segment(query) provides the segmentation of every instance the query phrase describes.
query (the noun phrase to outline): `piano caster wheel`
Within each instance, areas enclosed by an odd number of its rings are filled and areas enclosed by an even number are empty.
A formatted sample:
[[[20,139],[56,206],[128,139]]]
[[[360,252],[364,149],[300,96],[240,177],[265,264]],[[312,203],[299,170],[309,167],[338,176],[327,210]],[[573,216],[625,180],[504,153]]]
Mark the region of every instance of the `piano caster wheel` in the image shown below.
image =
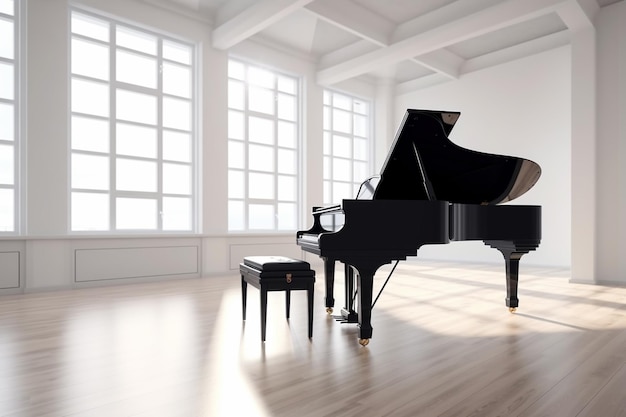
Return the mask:
[[[511,313],[515,313],[517,309],[516,307],[509,307],[509,312]]]
[[[330,315],[331,313],[332,315],[333,309],[332,307],[326,307],[326,313]]]
[[[359,344],[363,346],[367,346],[369,343],[370,339],[359,339]]]

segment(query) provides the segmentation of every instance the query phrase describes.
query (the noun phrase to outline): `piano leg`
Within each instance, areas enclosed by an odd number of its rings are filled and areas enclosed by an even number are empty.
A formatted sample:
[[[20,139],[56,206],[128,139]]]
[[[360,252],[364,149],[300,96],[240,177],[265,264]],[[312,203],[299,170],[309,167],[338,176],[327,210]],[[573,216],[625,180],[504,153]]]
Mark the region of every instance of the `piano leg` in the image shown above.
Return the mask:
[[[505,259],[506,279],[506,284],[507,296],[505,300],[506,307],[509,307],[509,311],[514,312],[517,308],[519,304],[519,300],[517,296],[518,291],[519,261],[524,253],[511,252],[503,253]]]
[[[353,296],[355,289],[355,273],[353,267],[347,264],[344,264],[345,289],[344,306],[341,311],[341,316],[339,319],[344,323],[358,323],[358,315],[354,308],[354,300]]]
[[[506,280],[506,287],[507,295],[505,301],[506,306],[508,307],[510,312],[514,312],[519,305],[518,292],[519,262],[522,256],[538,247],[539,241],[522,242],[500,241],[484,241],[485,244],[497,249],[503,254],[505,260]]]
[[[357,306],[359,333],[359,342],[362,346],[366,346],[372,336],[373,329],[371,324],[373,293],[373,284],[374,276],[379,267],[390,262],[387,260],[374,260],[370,259],[366,261],[358,262],[358,266],[354,266],[355,272],[357,278],[358,308]]]
[[[334,283],[335,263],[334,259],[323,258],[324,262],[325,281],[326,289],[325,304],[327,313],[330,314],[332,313],[334,305]]]

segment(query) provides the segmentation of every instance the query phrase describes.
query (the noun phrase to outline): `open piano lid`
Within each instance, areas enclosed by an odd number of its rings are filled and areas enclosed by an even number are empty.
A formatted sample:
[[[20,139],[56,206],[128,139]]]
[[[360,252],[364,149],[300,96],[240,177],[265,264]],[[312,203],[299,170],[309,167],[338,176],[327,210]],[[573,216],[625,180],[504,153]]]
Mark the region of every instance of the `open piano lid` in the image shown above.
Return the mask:
[[[537,181],[541,174],[541,168],[533,161],[516,157],[483,153],[463,148],[451,142],[448,137],[461,112],[455,112],[408,109],[405,115],[386,160],[381,170],[380,179],[374,193],[373,199],[395,199],[444,200],[454,203],[477,204],[497,204],[515,199],[530,189]]]

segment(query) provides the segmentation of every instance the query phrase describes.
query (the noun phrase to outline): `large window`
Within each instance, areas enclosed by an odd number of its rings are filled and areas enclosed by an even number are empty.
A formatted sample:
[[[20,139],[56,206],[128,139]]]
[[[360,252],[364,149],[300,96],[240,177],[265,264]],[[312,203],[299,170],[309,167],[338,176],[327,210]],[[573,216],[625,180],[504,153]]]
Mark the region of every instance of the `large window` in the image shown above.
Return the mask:
[[[18,0],[0,0],[0,234],[9,233],[15,233],[18,229],[18,188],[19,148],[18,144],[19,128],[18,122],[19,106],[18,100],[19,96],[19,77],[18,58],[19,54],[18,7]]]
[[[195,231],[196,173],[194,150],[196,141],[195,50],[193,45],[124,23],[74,10],[71,16],[71,231]]]
[[[229,174],[228,178],[229,216],[228,225],[230,231],[268,231],[295,230],[298,224],[299,138],[299,83],[297,78],[235,60],[229,60],[229,77],[228,160]]]
[[[371,142],[370,138],[371,122],[371,106],[369,102],[341,93],[324,90],[324,138],[323,147],[324,163],[323,167],[324,189],[324,204],[336,204],[341,203],[342,199],[355,199],[359,185],[371,175]]]

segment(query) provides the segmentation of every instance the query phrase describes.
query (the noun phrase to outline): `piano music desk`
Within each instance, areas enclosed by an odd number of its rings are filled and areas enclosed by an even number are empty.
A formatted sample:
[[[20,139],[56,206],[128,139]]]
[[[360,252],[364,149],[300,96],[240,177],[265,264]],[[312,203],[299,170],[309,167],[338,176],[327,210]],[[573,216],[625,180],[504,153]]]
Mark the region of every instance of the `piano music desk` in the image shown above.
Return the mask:
[[[286,318],[289,319],[290,313],[290,291],[295,290],[306,290],[308,302],[308,337],[312,339],[313,317],[313,306],[315,275],[315,271],[310,269],[310,264],[304,261],[280,256],[252,256],[244,258],[244,262],[240,264],[242,292],[242,303],[243,321],[246,319],[247,284],[251,284],[260,290],[261,300],[261,336],[263,343],[266,339],[267,291],[285,291],[286,297]]]

